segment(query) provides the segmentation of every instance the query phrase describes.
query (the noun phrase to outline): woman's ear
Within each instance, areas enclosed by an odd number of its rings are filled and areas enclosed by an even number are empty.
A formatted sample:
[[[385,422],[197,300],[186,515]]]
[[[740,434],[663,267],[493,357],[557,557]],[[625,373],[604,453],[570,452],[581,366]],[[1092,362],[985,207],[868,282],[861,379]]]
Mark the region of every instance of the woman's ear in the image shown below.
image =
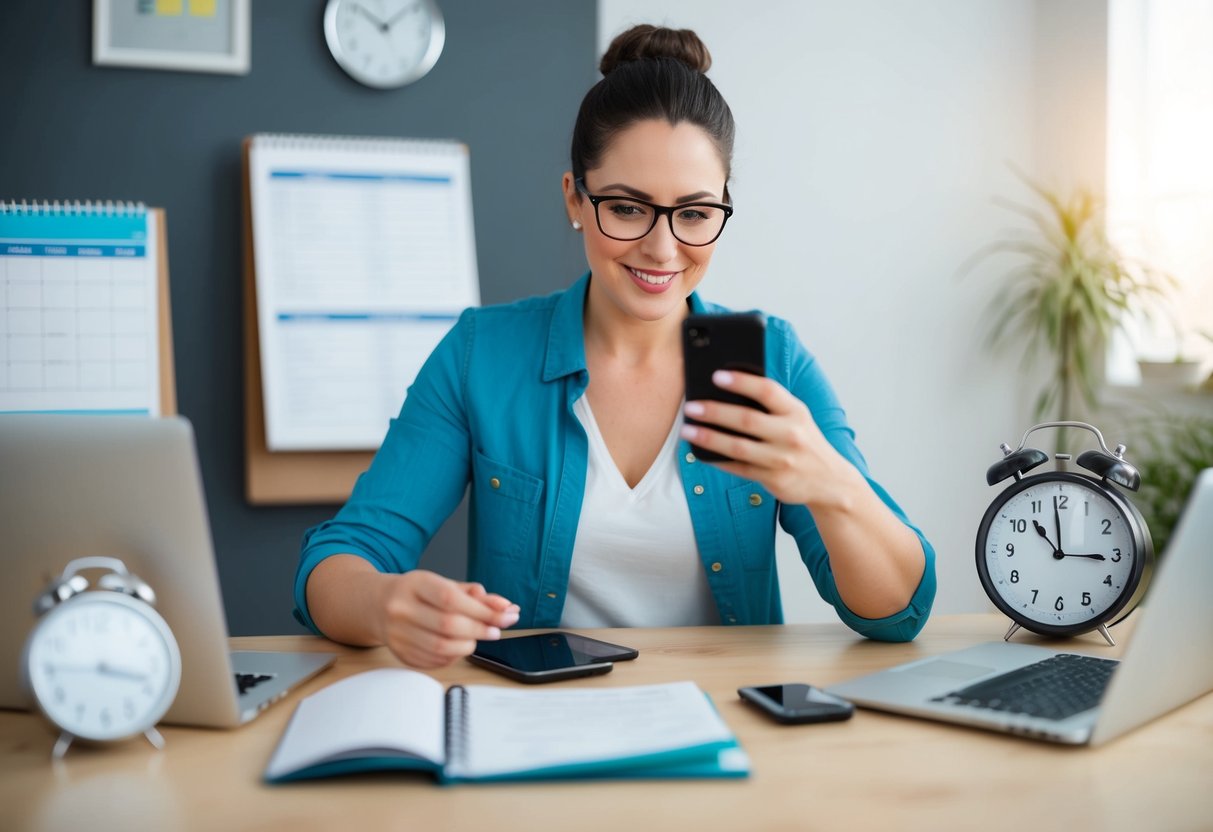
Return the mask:
[[[580,230],[582,221],[582,196],[577,189],[571,172],[564,172],[562,179],[562,192],[569,221],[575,230]]]

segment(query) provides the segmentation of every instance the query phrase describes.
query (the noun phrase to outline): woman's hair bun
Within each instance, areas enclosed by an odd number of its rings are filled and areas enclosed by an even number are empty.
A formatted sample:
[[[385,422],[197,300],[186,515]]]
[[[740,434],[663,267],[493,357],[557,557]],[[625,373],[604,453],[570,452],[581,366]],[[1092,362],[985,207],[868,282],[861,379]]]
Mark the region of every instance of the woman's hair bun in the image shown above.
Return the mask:
[[[711,67],[711,56],[706,46],[693,30],[685,29],[678,30],[641,23],[625,31],[615,37],[601,59],[599,66],[601,73],[606,76],[623,63],[648,58],[670,58],[681,62],[701,73],[705,73]]]

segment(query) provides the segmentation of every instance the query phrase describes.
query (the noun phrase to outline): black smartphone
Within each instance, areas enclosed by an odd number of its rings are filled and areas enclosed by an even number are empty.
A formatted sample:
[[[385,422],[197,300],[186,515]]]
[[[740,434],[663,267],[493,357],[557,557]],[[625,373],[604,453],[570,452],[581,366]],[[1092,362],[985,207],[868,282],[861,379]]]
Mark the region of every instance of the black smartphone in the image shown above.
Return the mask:
[[[753,400],[727,391],[713,383],[712,376],[716,370],[732,370],[765,376],[765,320],[759,313],[690,315],[683,321],[682,334],[686,401],[709,399],[752,407],[765,412],[765,408]],[[728,461],[728,457],[692,444],[693,453],[703,461]],[[713,429],[736,435],[745,435],[721,427],[709,426]],[[685,417],[686,423],[701,424],[690,417]]]
[[[613,669],[613,662],[634,659],[639,654],[635,649],[563,631],[555,631],[502,639],[497,641],[479,641],[474,652],[468,656],[468,661],[516,680],[528,683],[539,683],[606,673]]]
[[[766,714],[780,723],[789,724],[822,722],[846,720],[852,716],[854,708],[850,702],[813,686],[801,683],[793,683],[739,688],[738,692],[741,698],[759,708]]]

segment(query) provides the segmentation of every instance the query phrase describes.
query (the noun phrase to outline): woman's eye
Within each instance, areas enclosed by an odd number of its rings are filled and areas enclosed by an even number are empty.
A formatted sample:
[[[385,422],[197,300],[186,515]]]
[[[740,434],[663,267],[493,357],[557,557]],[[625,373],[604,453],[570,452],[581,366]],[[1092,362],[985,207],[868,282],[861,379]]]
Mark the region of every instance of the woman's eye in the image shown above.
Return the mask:
[[[678,222],[689,223],[697,223],[706,221],[711,218],[709,210],[702,208],[686,208],[678,211],[676,218]]]
[[[647,210],[642,206],[631,203],[617,203],[610,204],[608,210],[615,216],[628,219],[641,218],[647,216]]]

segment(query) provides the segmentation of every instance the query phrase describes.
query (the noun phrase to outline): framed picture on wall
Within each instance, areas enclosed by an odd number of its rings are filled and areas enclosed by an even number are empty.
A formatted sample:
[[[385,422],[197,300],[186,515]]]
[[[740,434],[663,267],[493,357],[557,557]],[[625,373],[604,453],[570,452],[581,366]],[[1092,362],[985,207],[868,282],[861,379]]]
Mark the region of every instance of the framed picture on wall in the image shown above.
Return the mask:
[[[236,74],[247,74],[250,67],[250,0],[94,0],[93,64]]]

